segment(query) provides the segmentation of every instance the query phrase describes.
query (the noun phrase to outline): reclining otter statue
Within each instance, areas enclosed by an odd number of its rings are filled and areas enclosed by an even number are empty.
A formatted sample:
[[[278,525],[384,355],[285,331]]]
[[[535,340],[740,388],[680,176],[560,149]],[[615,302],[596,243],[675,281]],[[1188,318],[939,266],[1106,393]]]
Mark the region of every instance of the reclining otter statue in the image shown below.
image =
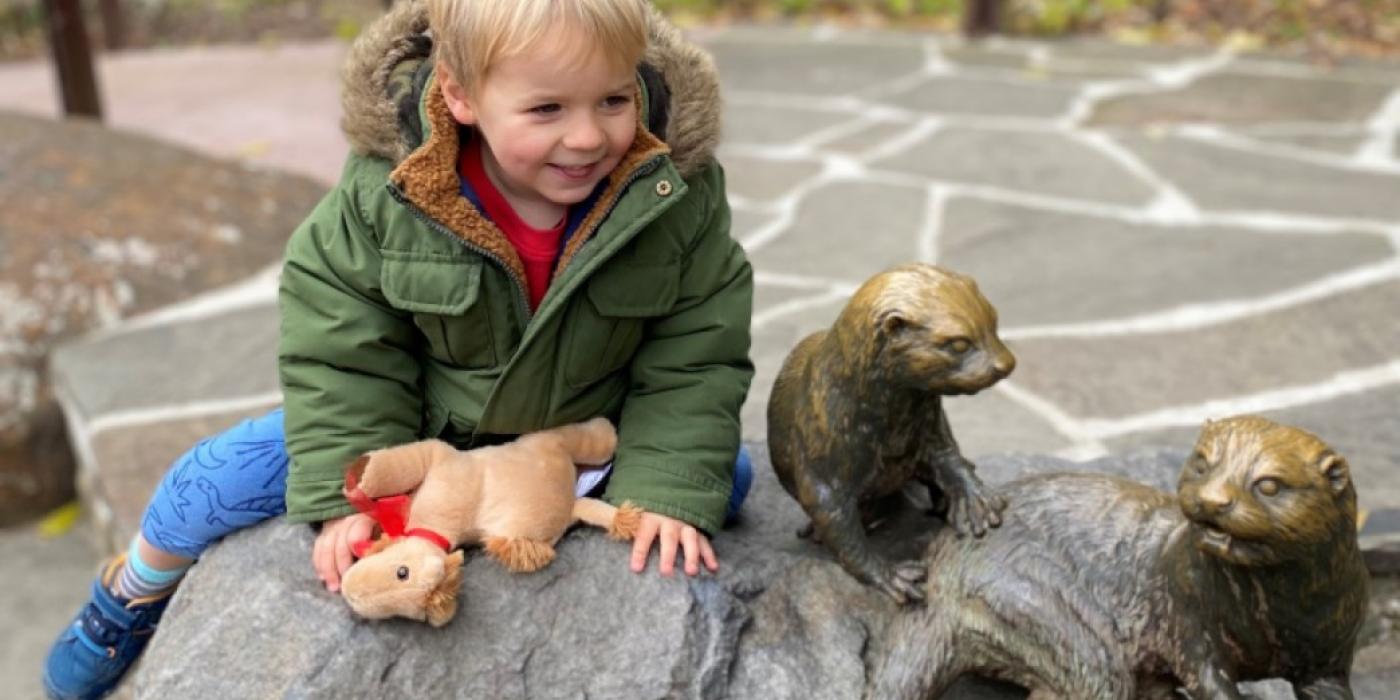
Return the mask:
[[[1346,462],[1313,434],[1247,415],[1205,424],[1174,495],[1105,474],[1048,474],[1013,481],[997,490],[1008,502],[1001,527],[980,540],[957,539],[940,532],[928,547],[927,607],[903,616],[891,626],[887,650],[868,697],[883,700],[937,699],[958,676],[969,673],[1011,681],[1031,689],[1032,700],[1118,700],[1175,698],[1178,687],[1194,700],[1241,698],[1236,682],[1280,677],[1292,683],[1299,698],[1352,698],[1348,674],[1367,603],[1368,576],[1358,547],[1356,494]]]

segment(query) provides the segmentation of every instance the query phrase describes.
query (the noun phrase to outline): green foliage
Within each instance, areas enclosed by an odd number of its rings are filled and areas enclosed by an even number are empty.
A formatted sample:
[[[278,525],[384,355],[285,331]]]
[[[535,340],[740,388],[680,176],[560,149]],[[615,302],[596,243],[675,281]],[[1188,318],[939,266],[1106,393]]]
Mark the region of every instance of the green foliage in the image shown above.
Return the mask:
[[[928,15],[943,15],[956,16],[961,14],[963,5],[962,0],[916,0],[916,10],[919,14]]]
[[[716,11],[719,5],[724,4],[723,0],[654,0],[654,4],[664,12],[671,13],[681,12],[694,14],[707,15]]]
[[[1102,0],[1003,0],[1004,29],[1011,34],[1050,36],[1089,32],[1132,34],[1142,40],[1172,36],[1239,41],[1249,44],[1303,43],[1316,48],[1396,53],[1400,46],[1400,0],[1164,0]],[[383,10],[382,0],[126,0],[128,39],[133,46],[220,41],[246,41],[279,37],[290,40],[328,36],[349,39]],[[883,17],[894,23],[907,22],[947,29],[957,27],[968,0],[652,0],[664,12],[693,21],[715,18],[777,17]],[[41,54],[44,42],[41,9],[44,0],[0,0],[0,59]],[[94,1],[85,4],[91,28],[100,26]],[[1165,22],[1158,24],[1154,11],[1160,6],[1170,10]]]

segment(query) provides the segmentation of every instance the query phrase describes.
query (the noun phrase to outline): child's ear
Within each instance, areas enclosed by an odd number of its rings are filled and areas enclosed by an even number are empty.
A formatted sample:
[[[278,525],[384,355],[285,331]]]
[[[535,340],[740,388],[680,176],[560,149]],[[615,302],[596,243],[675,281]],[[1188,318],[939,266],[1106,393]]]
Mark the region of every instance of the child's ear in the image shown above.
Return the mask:
[[[436,78],[447,105],[455,120],[460,124],[469,125],[475,123],[474,111],[470,103],[470,96],[463,86],[458,82],[444,62],[440,61],[436,65]]]

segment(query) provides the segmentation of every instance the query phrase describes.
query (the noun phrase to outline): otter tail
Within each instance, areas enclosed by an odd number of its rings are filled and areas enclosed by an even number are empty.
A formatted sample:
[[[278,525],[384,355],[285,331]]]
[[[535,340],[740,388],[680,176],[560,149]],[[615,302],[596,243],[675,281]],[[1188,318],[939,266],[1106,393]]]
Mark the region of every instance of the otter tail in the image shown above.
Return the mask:
[[[605,418],[597,417],[585,422],[561,426],[550,431],[562,439],[563,445],[574,463],[588,465],[603,465],[613,458],[617,445],[617,435],[611,423]]]
[[[955,680],[965,671],[958,657],[952,626],[949,621],[949,616],[957,613],[953,608],[935,609],[931,606],[903,614],[892,624],[892,631],[888,638],[887,654],[881,662],[866,696],[866,700],[920,700],[940,697]]]

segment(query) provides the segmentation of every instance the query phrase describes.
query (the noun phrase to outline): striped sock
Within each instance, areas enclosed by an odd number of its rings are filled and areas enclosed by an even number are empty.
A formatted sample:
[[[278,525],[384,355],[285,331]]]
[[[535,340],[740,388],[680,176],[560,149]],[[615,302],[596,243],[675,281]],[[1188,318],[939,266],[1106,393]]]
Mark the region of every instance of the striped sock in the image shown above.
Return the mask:
[[[158,570],[148,565],[140,558],[137,538],[133,538],[127,557],[120,574],[112,585],[112,592],[117,596],[129,601],[161,595],[174,588],[190,566],[187,565],[168,570]]]

